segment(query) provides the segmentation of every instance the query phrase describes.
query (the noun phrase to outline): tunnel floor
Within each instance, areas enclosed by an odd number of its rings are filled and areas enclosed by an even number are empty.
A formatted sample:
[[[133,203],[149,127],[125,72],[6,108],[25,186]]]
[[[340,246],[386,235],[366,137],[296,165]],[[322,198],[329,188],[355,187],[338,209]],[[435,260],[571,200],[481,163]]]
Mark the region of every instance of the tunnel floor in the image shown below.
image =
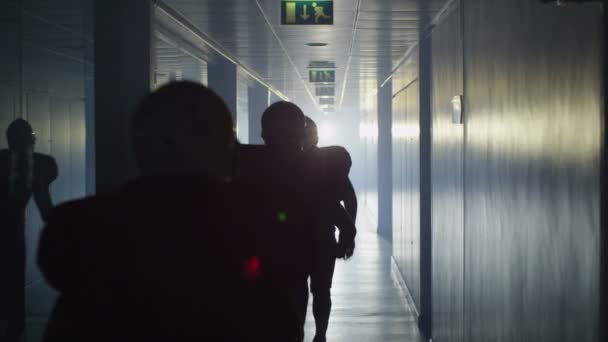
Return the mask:
[[[46,325],[46,322],[55,302],[56,292],[47,286],[44,280],[40,279],[29,282],[26,286],[26,303],[27,317],[25,338],[24,342],[40,342]]]
[[[346,262],[341,260],[337,262],[332,292],[333,306],[327,337],[328,342],[373,342],[377,341],[390,342],[420,342],[424,341],[418,331],[414,309],[407,303],[394,283],[391,277],[391,246],[369,230],[360,229],[357,238],[357,245],[354,257]],[[311,341],[315,332],[311,298],[309,303],[305,341]]]
[[[361,227],[357,240],[357,248],[354,257],[346,262],[341,260],[337,262],[332,293],[333,307],[327,339],[332,342],[373,342],[377,341],[390,342],[422,342],[423,340],[418,331],[414,309],[405,300],[391,278],[391,246],[368,229]],[[27,289],[28,309],[28,324],[25,342],[39,342],[49,313],[54,302],[55,294],[42,280],[29,284]],[[311,297],[308,310],[305,341],[311,341],[315,331]]]

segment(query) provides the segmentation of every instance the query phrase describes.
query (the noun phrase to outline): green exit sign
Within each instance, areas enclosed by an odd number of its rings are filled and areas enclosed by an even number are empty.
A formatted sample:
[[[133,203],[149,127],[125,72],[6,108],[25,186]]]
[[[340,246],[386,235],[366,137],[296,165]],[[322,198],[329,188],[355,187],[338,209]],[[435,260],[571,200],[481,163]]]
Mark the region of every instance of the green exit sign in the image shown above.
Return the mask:
[[[281,4],[281,25],[333,25],[334,16],[333,1],[287,1],[283,0]]]

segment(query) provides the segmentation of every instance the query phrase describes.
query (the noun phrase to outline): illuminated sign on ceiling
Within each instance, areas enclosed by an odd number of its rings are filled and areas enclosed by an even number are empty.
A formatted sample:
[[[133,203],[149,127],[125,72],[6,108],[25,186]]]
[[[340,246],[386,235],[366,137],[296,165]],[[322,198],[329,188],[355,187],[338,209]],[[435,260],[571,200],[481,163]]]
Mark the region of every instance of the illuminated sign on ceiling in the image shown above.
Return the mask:
[[[333,25],[334,18],[333,1],[299,1],[281,1],[281,25]]]
[[[319,104],[322,105],[334,105],[335,103],[335,98],[333,97],[323,97],[319,99]]]
[[[335,70],[310,70],[309,73],[309,81],[312,83],[334,83],[335,81]]]
[[[317,87],[315,91],[315,95],[317,96],[324,97],[330,96],[331,97],[335,96],[335,87]]]

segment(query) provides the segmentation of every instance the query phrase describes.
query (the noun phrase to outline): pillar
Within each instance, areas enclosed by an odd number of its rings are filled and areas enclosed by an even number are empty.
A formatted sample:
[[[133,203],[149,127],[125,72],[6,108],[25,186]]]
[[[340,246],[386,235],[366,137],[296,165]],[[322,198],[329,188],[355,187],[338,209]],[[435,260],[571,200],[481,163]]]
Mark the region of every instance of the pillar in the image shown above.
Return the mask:
[[[218,94],[225,102],[232,115],[234,127],[236,130],[237,120],[237,66],[233,63],[222,56],[216,54],[211,56],[211,59],[208,64],[208,86]]]
[[[281,98],[273,92],[269,92],[269,104],[272,104],[277,102],[282,101],[282,98]]]
[[[267,88],[256,81],[255,84],[249,88],[248,96],[249,116],[249,144],[264,144],[261,134],[261,118],[264,111],[269,106],[269,92]]]
[[[431,213],[431,145],[432,141],[431,128],[432,122],[431,109],[432,43],[430,35],[426,36],[425,30],[421,30],[419,38],[419,67],[420,105],[420,272],[420,308],[419,327],[424,336],[428,339],[432,339],[432,236]],[[426,0],[419,0],[420,8],[424,14],[420,19],[422,23],[430,23],[429,5]]]
[[[151,0],[105,0],[95,1],[94,14],[95,48],[95,81],[94,85],[95,103],[95,184],[97,193],[116,191],[128,180],[136,176],[137,172],[130,142],[129,129],[131,115],[139,100],[150,92],[152,67],[151,49],[152,45],[152,25],[153,9]]]
[[[378,232],[381,237],[392,243],[392,80],[389,80],[384,86],[379,88],[377,101],[378,105],[378,203]]]

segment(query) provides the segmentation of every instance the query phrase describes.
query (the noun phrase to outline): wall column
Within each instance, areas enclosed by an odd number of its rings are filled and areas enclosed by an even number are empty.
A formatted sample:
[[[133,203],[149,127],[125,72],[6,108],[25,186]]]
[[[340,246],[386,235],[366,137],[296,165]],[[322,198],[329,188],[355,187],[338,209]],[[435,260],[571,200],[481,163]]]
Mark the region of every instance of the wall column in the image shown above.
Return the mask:
[[[269,106],[269,91],[266,87],[255,81],[255,85],[249,88],[248,96],[249,114],[249,144],[264,144],[261,134],[261,118],[264,111]]]
[[[378,231],[379,235],[391,243],[392,241],[392,145],[392,80],[389,80],[384,86],[379,88],[378,95],[378,129],[379,131],[378,142],[378,216],[379,220],[378,225]]]
[[[134,177],[137,173],[130,142],[129,131],[131,115],[138,102],[150,91],[152,67],[151,46],[153,8],[151,0],[105,0],[95,2],[94,12],[95,38],[95,143],[95,167],[96,189],[97,193],[116,191],[128,180]]]
[[[425,37],[425,30],[421,30],[419,40],[419,64],[420,126],[420,244],[420,309],[419,326],[422,333],[428,338],[432,339],[432,224],[431,219],[432,209],[431,199],[432,181],[431,176],[432,112],[431,107],[432,47],[431,36]],[[430,18],[428,9],[429,5],[426,0],[420,0],[420,9],[425,13],[421,19],[421,23],[430,23]]]
[[[209,61],[208,68],[208,86],[218,94],[223,99],[231,113],[235,130],[237,123],[237,66],[222,56],[216,55]]]
[[[280,97],[273,92],[270,91],[269,94],[269,105],[280,101],[283,101]]]

